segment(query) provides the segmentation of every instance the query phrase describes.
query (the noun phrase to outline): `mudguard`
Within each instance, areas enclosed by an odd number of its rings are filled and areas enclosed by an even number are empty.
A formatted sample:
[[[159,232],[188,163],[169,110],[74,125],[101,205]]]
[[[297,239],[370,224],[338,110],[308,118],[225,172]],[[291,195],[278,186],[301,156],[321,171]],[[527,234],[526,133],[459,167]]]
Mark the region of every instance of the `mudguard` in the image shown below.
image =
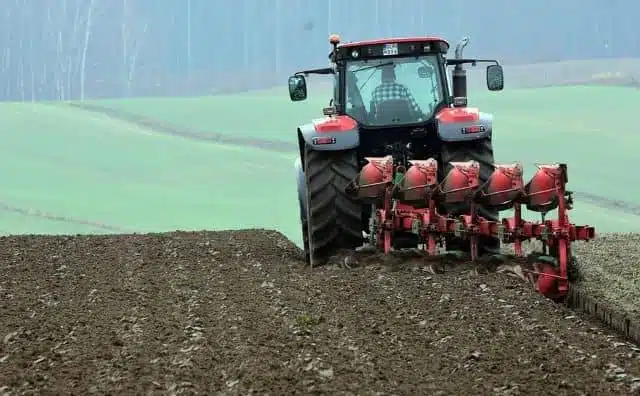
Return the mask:
[[[478,108],[443,108],[436,116],[438,136],[442,141],[449,142],[456,142],[469,141],[484,138],[492,135],[493,118],[492,114],[480,112]]]
[[[305,221],[307,219],[306,200],[306,188],[305,177],[302,165],[301,157],[298,157],[295,161],[294,166],[296,174],[297,182],[297,189],[301,221]]]
[[[359,132],[357,122],[350,117],[345,115],[326,117],[314,120],[310,123],[299,127],[298,131],[301,149],[304,147],[304,143],[319,151],[335,151],[356,148],[359,144]]]

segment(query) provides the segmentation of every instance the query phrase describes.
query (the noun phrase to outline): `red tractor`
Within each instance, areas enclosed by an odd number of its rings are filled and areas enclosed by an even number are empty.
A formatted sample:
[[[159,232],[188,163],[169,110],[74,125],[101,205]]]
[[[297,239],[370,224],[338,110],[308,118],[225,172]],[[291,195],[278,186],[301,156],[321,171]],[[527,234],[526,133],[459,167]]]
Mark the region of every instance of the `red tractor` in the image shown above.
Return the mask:
[[[492,144],[493,116],[467,106],[467,80],[464,65],[486,63],[486,86],[491,91],[501,91],[504,85],[503,70],[497,60],[466,59],[461,54],[468,41],[466,37],[456,46],[454,59],[447,58],[449,42],[437,37],[398,38],[342,43],[336,34],[329,39],[331,67],[301,71],[290,77],[288,82],[291,101],[300,101],[307,98],[306,76],[312,74],[333,76],[333,96],[322,117],[297,128],[300,156],[296,163],[302,232],[307,262],[312,266],[320,265],[339,250],[360,248],[365,242],[387,253],[394,249],[421,248],[431,255],[438,254],[438,246],[468,253],[472,261],[483,255],[500,254],[501,243],[514,243],[517,255],[522,255],[521,242],[533,239],[542,240],[548,260],[534,271],[538,290],[549,297],[561,297],[566,294],[571,241],[592,239],[596,235],[593,227],[569,224],[567,212],[571,207],[571,193],[565,190],[568,170],[564,164],[538,165],[538,170],[528,183],[524,184],[522,164],[495,164]],[[521,216],[521,205],[542,214],[542,222],[525,221]],[[499,211],[514,209],[515,217],[499,219]],[[546,213],[557,208],[557,220],[545,220]],[[447,77],[449,65],[453,67],[450,84]]]

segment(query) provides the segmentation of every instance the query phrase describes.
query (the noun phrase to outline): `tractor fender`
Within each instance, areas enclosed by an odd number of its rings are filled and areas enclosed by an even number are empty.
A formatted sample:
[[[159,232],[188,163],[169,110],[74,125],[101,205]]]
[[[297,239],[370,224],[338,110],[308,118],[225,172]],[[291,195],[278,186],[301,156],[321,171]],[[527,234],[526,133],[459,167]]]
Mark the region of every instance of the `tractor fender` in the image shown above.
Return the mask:
[[[307,216],[307,212],[305,204],[306,200],[306,187],[304,170],[303,169],[301,157],[298,157],[295,161],[294,166],[296,174],[297,184],[297,190],[301,221],[305,221]]]
[[[298,127],[298,136],[301,150],[304,149],[305,143],[314,150],[321,151],[335,151],[351,149],[359,146],[359,131],[357,122],[349,116],[343,115],[315,119],[309,124]]]
[[[493,116],[492,114],[481,112],[476,108],[452,108],[448,107],[443,109],[436,114],[437,128],[439,138],[443,141],[448,142],[459,142],[476,140],[492,136]]]

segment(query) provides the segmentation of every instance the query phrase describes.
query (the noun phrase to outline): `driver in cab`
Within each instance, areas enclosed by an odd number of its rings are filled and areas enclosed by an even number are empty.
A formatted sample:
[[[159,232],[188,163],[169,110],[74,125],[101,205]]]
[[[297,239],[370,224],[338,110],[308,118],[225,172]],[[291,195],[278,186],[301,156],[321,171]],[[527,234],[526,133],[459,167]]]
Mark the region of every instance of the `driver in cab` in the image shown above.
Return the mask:
[[[381,84],[374,89],[371,100],[373,109],[375,109],[375,113],[379,114],[381,109],[384,109],[385,103],[390,101],[401,102],[405,102],[408,108],[418,114],[423,114],[416,100],[406,86],[396,81],[395,66],[391,64],[382,67],[381,74]]]

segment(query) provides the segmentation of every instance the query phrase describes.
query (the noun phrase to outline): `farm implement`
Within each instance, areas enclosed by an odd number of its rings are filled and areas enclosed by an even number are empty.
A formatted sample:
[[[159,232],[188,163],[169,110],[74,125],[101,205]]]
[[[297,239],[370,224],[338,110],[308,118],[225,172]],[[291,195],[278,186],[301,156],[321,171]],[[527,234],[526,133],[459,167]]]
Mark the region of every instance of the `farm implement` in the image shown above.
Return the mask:
[[[525,183],[521,163],[495,164],[493,152],[493,116],[467,105],[467,77],[464,65],[486,63],[486,86],[491,91],[501,91],[504,85],[503,69],[496,60],[470,59],[462,56],[468,37],[457,45],[454,58],[447,58],[449,43],[437,37],[410,37],[342,43],[337,35],[331,35],[330,67],[298,72],[289,78],[289,95],[294,102],[308,98],[306,76],[312,74],[329,75],[333,80],[333,95],[321,118],[297,128],[299,155],[296,165],[301,228],[307,262],[312,266],[320,265],[341,249],[357,249],[366,243],[385,253],[405,249],[419,249],[430,255],[437,255],[442,249],[466,252],[472,261],[500,253],[502,245],[512,243],[516,256],[524,256],[523,242],[537,240],[543,245],[532,268],[527,270],[540,293],[555,300],[566,297],[572,263],[571,242],[594,239],[594,227],[571,225],[568,214],[573,204],[571,194],[566,188],[568,177],[566,164],[539,164],[532,178]],[[540,222],[523,219],[523,208],[541,214]],[[499,212],[513,209],[513,216],[500,219]],[[558,213],[553,219],[548,218],[550,212]]]
[[[480,183],[480,163],[476,161],[454,162],[442,181],[438,181],[438,163],[436,159],[399,161],[391,155],[381,158],[367,158],[368,164],[364,166],[358,178],[346,186],[346,193],[373,206],[368,242],[388,254],[392,249],[395,235],[404,233],[417,236],[418,243],[429,255],[436,256],[438,245],[444,245],[447,238],[453,237],[468,241],[471,261],[477,261],[479,254],[479,241],[481,237],[498,239],[500,243],[513,243],[516,256],[524,257],[522,242],[530,240],[542,241],[543,254],[553,259],[553,263],[543,261],[536,263],[537,270],[528,273],[536,277],[536,289],[545,296],[556,299],[565,296],[568,290],[568,275],[571,256],[571,242],[580,240],[587,241],[595,237],[595,229],[589,226],[577,226],[570,223],[568,213],[572,203],[571,192],[566,190],[567,168],[565,164],[540,164],[531,180],[525,184],[523,180],[523,168],[521,164],[496,164],[493,172],[484,183]],[[479,206],[500,211],[514,209],[514,216],[497,221],[489,220],[477,214]],[[457,216],[441,215],[438,208],[454,204],[468,204],[470,212]],[[540,213],[543,220],[539,222],[524,220],[521,213],[524,205],[528,210]],[[557,219],[545,219],[548,212],[556,210]]]

